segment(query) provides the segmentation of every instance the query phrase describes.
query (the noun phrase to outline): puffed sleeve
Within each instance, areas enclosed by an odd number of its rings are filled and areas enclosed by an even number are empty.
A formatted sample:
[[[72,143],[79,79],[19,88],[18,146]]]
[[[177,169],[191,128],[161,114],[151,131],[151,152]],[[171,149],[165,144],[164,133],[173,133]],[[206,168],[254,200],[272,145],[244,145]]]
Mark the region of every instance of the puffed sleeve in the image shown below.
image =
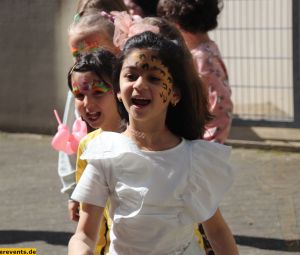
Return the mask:
[[[105,160],[101,160],[88,160],[88,164],[73,193],[71,198],[76,201],[87,203],[102,207],[105,207],[106,201],[108,197],[109,193],[108,182],[107,177],[105,174],[105,170],[107,168]]]
[[[202,222],[212,217],[218,207],[221,200],[226,192],[232,184],[234,175],[233,170],[229,163],[229,158],[231,151],[231,147],[211,142],[200,140],[192,141],[190,146],[191,152],[191,166],[188,178],[188,184],[183,196],[185,202],[194,222]]]

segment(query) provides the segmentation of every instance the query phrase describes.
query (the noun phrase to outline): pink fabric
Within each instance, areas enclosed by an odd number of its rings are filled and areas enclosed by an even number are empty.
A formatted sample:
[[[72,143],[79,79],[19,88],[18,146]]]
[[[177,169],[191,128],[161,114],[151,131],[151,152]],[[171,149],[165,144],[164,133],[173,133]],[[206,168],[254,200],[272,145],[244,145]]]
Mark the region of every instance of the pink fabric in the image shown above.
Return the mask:
[[[209,141],[213,141],[221,143],[224,143],[228,136],[230,131],[232,120],[233,104],[231,100],[231,90],[229,85],[227,71],[218,48],[216,44],[212,41],[201,44],[196,48],[191,51],[193,56],[200,76],[208,90],[209,96],[210,111],[214,115],[214,119],[207,124],[204,139]]]
[[[106,19],[112,21],[110,22],[114,22],[114,18],[111,14],[106,12],[107,11],[101,11],[101,15],[106,18]]]
[[[159,28],[156,26],[151,25],[142,23],[142,18],[136,15],[134,17],[130,16],[127,12],[120,12],[115,11],[111,12],[112,17],[113,15],[115,28],[114,36],[113,40],[114,44],[122,50],[127,40],[131,37],[138,34],[142,33],[146,31],[151,31],[154,33],[159,33]]]

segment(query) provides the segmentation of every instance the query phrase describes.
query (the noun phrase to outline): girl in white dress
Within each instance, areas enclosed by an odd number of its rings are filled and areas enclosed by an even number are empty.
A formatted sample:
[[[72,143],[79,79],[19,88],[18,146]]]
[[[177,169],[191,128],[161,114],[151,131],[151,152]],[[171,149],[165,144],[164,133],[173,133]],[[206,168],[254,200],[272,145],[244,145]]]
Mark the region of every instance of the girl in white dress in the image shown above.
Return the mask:
[[[193,226],[199,222],[210,224],[218,224],[219,216],[217,209],[220,202],[233,180],[233,173],[228,161],[231,148],[197,139],[203,136],[205,123],[211,119],[207,105],[206,93],[192,63],[190,54],[183,50],[176,41],[172,41],[151,32],[144,32],[127,40],[115,71],[114,91],[117,96],[119,109],[122,118],[128,123],[126,131],[122,133],[104,132],[90,143],[81,158],[87,160],[88,164],[71,198],[83,203],[77,230],[69,242],[69,254],[92,254],[96,243],[99,225],[106,201],[109,197],[111,203],[110,214],[112,221],[110,255],[130,255],[153,254],[158,255],[185,254],[202,254],[193,234]],[[226,241],[232,237],[230,231],[220,231],[224,240],[223,254],[237,255],[236,245]]]

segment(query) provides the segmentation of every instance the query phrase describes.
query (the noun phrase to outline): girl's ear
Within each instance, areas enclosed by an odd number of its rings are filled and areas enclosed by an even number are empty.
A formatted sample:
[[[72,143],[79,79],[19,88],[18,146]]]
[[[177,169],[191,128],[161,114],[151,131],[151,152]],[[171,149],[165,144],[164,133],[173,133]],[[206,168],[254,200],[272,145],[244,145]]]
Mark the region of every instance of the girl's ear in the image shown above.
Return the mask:
[[[173,88],[173,92],[171,101],[171,105],[174,107],[175,107],[177,103],[181,100],[181,94],[179,89],[177,88]]]
[[[122,100],[120,92],[117,93],[117,98],[119,102],[122,102]]]

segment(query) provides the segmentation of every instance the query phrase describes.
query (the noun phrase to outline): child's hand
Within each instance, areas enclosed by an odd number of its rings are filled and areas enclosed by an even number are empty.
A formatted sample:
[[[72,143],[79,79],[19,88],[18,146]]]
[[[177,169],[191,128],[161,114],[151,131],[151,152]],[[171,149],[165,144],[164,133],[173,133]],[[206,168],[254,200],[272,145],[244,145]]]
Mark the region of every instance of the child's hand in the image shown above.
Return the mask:
[[[69,216],[71,220],[78,222],[79,220],[79,202],[73,200],[69,200],[68,202],[68,206]]]

